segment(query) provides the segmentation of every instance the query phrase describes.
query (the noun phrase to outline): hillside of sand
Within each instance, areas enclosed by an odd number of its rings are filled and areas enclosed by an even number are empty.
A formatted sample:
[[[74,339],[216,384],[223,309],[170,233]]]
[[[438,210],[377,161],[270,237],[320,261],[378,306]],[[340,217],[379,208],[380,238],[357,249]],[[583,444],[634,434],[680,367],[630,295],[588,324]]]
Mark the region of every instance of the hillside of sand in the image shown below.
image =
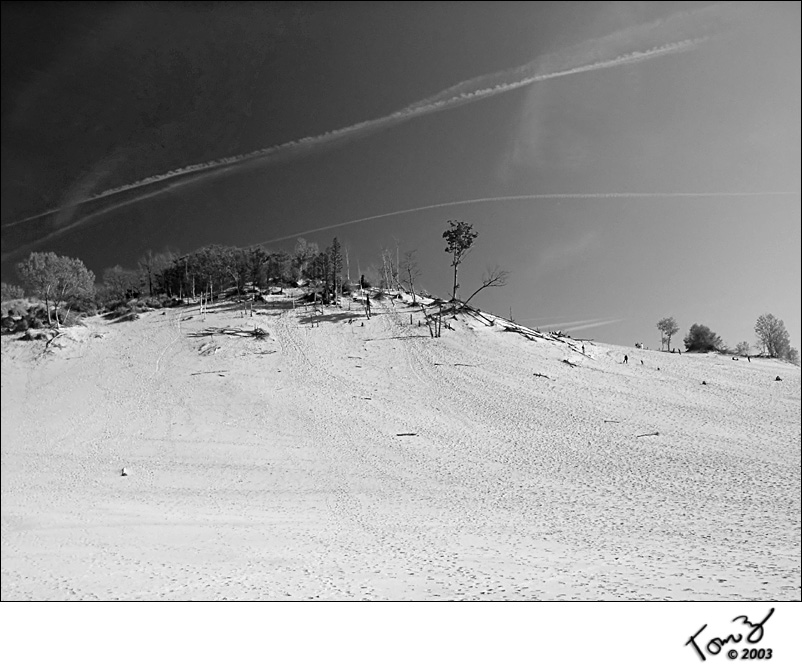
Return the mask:
[[[710,355],[680,355],[586,342],[567,339],[528,338],[467,316],[451,321],[438,340],[430,338],[419,311],[397,301],[378,303],[370,321],[358,310],[328,308],[319,316],[279,298],[252,316],[229,303],[201,315],[197,306],[152,312],[125,324],[92,318],[48,345],[2,336],[2,600],[315,600],[575,600],[800,600],[800,369],[781,362]],[[262,339],[244,335],[257,326],[268,332]]]

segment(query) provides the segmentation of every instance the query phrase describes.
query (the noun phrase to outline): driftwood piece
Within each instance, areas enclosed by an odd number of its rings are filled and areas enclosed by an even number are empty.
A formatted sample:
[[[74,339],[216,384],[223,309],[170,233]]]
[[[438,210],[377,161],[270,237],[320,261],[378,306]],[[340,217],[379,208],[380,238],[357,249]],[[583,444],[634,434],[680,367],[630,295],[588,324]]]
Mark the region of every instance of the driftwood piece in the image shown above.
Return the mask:
[[[48,340],[47,341],[45,345],[45,351],[47,351],[48,347],[57,339],[63,335],[63,332],[58,332]]]
[[[659,434],[659,432],[655,431],[656,432],[647,433],[635,436],[637,437],[635,438],[639,438],[651,436],[658,436]]]
[[[551,380],[551,379],[548,375],[540,373],[534,373],[533,375],[536,377],[540,377],[545,378]]]
[[[194,375],[213,374],[220,374],[228,372],[228,370],[219,370],[215,371],[206,371],[196,372],[189,375],[196,376]]]
[[[252,329],[241,329],[230,327],[214,328],[216,327],[209,327],[195,334],[195,336],[212,336],[216,334],[220,334],[232,336],[245,337],[253,337],[258,339],[262,339],[268,337],[269,333],[261,327],[255,327]]]
[[[397,433],[396,436],[417,436],[417,433],[414,433],[411,432],[407,433]]]
[[[563,359],[562,362],[572,367],[576,367],[579,366],[575,363],[571,362],[567,359]]]

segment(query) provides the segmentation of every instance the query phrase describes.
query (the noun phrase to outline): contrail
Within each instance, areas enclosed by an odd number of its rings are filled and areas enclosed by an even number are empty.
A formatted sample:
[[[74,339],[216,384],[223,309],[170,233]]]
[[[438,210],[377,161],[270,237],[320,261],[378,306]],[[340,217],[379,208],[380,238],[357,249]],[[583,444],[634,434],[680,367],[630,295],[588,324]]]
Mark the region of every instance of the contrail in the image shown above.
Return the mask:
[[[699,16],[711,8],[704,9],[629,29],[600,39],[583,43],[566,52],[540,57],[522,66],[466,81],[451,87],[432,97],[419,101],[386,116],[361,122],[314,136],[310,136],[240,155],[188,166],[104,191],[91,197],[2,225],[3,229],[12,227],[85,204],[166,181],[180,180],[179,185],[193,180],[182,181],[188,176],[207,177],[236,167],[279,160],[340,141],[378,131],[417,117],[445,110],[551,79],[622,66],[660,57],[690,51],[710,39],[709,35],[665,42],[657,46],[616,55],[608,55],[604,52],[621,49],[621,42],[653,37],[654,33],[670,25],[668,32],[679,32],[676,27],[687,33],[699,26]],[[121,208],[142,198],[120,201],[105,211]],[[146,197],[153,196],[162,192],[157,190]],[[51,233],[57,233],[66,229],[58,228]]]
[[[801,192],[785,191],[756,191],[754,192],[624,192],[602,193],[566,193],[518,195],[487,197],[439,203],[374,215],[307,230],[263,241],[259,244],[267,244],[359,223],[434,209],[454,206],[493,202],[524,200],[596,199],[655,198],[696,198],[741,197],[790,196],[798,196]]]
[[[577,331],[589,329],[607,325],[624,321],[625,318],[619,318],[596,322],[574,327],[570,327],[571,331]]]
[[[538,325],[539,329],[561,328],[563,327],[571,329],[573,331],[596,327],[619,322],[624,320],[624,318],[611,318],[600,320],[596,319],[592,320],[582,320],[571,322],[560,322]]]
[[[560,324],[548,325],[540,328],[551,328],[555,327],[559,328],[564,327],[573,332],[603,326],[620,322],[626,318],[616,318],[590,322],[586,321],[575,325],[567,324]]]
[[[94,219],[117,209],[123,205],[129,205],[139,201],[148,199],[158,194],[170,191],[180,186],[199,180],[206,176],[192,175],[179,182],[174,182],[162,186],[157,190],[129,198],[123,203],[111,204],[94,212],[84,216],[72,222],[60,226],[52,231],[30,243],[17,247],[11,252],[1,254],[0,260],[4,261],[10,257],[24,253],[49,240],[60,236],[70,230],[80,227]]]
[[[514,320],[516,323],[527,322],[545,323],[552,320],[566,319],[571,316],[553,316],[551,317],[537,317],[521,318],[515,317]]]

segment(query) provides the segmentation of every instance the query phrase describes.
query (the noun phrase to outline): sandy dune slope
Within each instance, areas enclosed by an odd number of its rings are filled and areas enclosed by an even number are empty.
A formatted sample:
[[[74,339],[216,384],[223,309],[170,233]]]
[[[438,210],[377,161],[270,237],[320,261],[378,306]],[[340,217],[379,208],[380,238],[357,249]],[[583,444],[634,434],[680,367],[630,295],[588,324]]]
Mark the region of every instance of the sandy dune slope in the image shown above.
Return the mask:
[[[50,346],[2,338],[2,599],[260,599],[484,599],[488,600],[651,599],[800,600],[800,370],[784,363],[699,355],[677,355],[587,343],[587,358],[567,343],[531,340],[472,319],[459,319],[436,340],[417,324],[420,314],[398,302],[381,304],[373,320],[328,308],[316,327],[307,309],[283,309],[277,304],[250,318],[230,304],[202,317],[196,308],[153,312],[121,325],[94,318]],[[204,331],[225,327],[267,329],[266,340]]]

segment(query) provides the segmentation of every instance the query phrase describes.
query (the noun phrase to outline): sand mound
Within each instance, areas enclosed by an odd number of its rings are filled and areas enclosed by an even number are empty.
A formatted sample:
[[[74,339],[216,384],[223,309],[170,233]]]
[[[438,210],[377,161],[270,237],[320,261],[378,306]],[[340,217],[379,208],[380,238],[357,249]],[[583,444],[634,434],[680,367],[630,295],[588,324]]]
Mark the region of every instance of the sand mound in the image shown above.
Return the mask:
[[[718,355],[677,355],[606,345],[579,342],[516,330],[500,317],[460,315],[438,339],[431,339],[420,310],[398,301],[375,301],[370,321],[357,301],[310,318],[313,309],[269,302],[261,314],[243,317],[235,308],[200,314],[197,307],[170,309],[122,325],[95,318],[61,338],[66,347],[43,355],[43,344],[2,336],[2,599],[623,599],[800,600],[800,369],[771,360],[736,361]]]

